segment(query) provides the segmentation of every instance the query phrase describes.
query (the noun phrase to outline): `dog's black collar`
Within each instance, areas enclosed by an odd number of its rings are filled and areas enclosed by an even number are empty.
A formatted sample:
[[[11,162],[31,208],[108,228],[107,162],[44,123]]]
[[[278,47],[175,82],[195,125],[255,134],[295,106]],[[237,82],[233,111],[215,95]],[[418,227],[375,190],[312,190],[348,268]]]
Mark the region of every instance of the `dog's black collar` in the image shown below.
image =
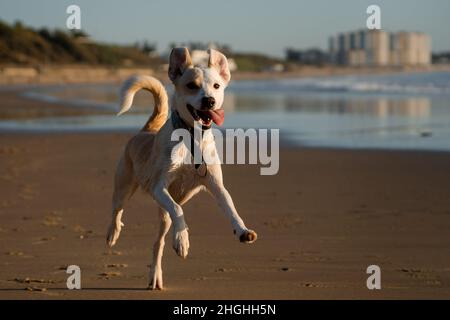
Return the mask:
[[[192,127],[187,125],[187,124],[181,117],[177,111],[173,111],[171,115],[171,119],[174,129],[177,129],[182,128],[188,130],[190,133],[192,128]]]
[[[202,161],[201,163],[194,163],[194,166],[197,172],[200,176],[206,176],[207,172],[207,166],[204,160],[202,151],[199,148],[197,144],[195,144],[194,131],[194,127],[187,124],[181,117],[178,112],[174,110],[171,115],[171,119],[174,129],[179,129],[181,128],[189,131],[190,135],[190,151],[193,158],[195,160],[194,151],[195,149],[199,149],[198,152],[200,152]],[[210,127],[205,128],[203,125],[201,134],[203,138],[203,131],[210,129]]]

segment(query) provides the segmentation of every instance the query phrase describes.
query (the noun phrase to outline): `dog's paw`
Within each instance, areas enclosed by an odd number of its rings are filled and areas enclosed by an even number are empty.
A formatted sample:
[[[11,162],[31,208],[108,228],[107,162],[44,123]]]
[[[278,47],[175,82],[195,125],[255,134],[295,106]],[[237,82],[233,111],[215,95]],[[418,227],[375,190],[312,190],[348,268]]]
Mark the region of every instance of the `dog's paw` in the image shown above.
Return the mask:
[[[149,277],[150,277],[150,280],[148,288],[150,290],[162,290],[163,288],[163,283],[162,270],[159,266],[159,268],[153,268],[152,266]]]
[[[107,239],[107,243],[109,247],[110,247],[114,246],[118,239],[120,235],[121,229],[124,225],[121,221],[116,222],[118,223],[113,222],[110,226],[108,232]]]
[[[252,243],[256,241],[257,239],[257,235],[255,231],[251,230],[245,230],[239,237],[240,242],[247,243]]]
[[[173,247],[175,251],[180,257],[185,258],[187,257],[189,248],[189,238],[188,229],[186,228],[180,231],[174,231],[173,246]]]

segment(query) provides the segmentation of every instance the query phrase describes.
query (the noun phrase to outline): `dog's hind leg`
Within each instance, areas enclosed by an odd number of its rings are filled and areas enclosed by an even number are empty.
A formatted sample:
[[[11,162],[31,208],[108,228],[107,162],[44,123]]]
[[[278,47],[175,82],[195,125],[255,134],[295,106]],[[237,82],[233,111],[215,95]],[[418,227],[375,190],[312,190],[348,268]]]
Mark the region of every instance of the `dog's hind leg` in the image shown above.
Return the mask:
[[[108,230],[107,243],[110,247],[114,246],[119,237],[121,229],[124,225],[121,220],[125,203],[133,194],[137,190],[138,184],[134,177],[132,165],[131,161],[124,155],[120,160],[116,171],[112,204],[112,220]]]
[[[153,290],[158,289],[160,290],[163,289],[162,264],[162,258],[164,249],[165,241],[165,237],[169,230],[172,222],[168,213],[163,209],[159,207],[160,227],[158,235],[153,248],[153,261],[151,267],[149,278],[150,278],[149,289]]]

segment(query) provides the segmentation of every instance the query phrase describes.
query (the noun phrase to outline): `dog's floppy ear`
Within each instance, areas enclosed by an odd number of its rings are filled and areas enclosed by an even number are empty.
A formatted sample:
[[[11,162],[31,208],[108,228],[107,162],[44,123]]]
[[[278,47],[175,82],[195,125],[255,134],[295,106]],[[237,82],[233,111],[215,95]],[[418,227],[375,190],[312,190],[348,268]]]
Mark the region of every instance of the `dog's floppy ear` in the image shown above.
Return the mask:
[[[227,59],[224,55],[216,50],[212,49],[208,49],[209,56],[208,67],[212,67],[216,69],[225,82],[229,82],[231,77]]]
[[[178,76],[182,75],[186,68],[190,67],[192,65],[192,61],[188,49],[185,47],[180,47],[178,48],[173,48],[171,52],[170,57],[168,75],[172,82],[174,82]]]

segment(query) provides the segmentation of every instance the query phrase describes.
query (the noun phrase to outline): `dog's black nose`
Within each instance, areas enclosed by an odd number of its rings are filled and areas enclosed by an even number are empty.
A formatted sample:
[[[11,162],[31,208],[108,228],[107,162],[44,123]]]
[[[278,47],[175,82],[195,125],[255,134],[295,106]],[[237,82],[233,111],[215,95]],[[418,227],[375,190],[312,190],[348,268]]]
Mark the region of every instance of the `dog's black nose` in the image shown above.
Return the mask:
[[[214,107],[215,103],[215,99],[212,97],[203,97],[202,100],[202,108],[206,109],[210,109]]]

